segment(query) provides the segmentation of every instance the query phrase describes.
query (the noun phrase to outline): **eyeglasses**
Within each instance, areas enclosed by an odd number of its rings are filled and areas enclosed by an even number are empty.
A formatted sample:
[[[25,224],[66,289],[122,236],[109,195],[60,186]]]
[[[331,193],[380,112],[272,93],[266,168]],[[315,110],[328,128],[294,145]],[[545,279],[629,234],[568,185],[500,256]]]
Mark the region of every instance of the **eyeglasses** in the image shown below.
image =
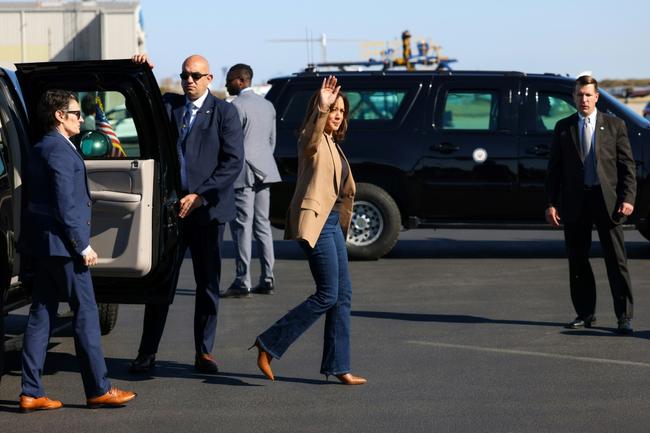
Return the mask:
[[[81,117],[81,111],[79,110],[65,110],[64,112],[67,114],[72,114],[76,116],[76,117],[78,121]]]
[[[179,75],[182,80],[186,81],[190,76],[195,81],[199,81],[202,77],[210,75],[209,73],[201,74],[203,73],[197,72],[193,72],[189,73],[185,71],[184,71],[179,74]]]

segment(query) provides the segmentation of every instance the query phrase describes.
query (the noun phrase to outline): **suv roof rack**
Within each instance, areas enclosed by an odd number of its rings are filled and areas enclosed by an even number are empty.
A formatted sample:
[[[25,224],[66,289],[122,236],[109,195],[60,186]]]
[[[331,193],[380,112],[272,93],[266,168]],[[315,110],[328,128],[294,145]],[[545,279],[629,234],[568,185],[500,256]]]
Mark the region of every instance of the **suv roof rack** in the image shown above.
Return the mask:
[[[316,72],[322,70],[328,70],[349,71],[353,70],[360,71],[366,68],[382,71],[397,69],[409,71],[415,71],[417,65],[422,70],[451,70],[450,64],[457,62],[457,59],[450,58],[441,55],[441,46],[425,41],[421,41],[417,43],[418,55],[412,55],[411,46],[411,33],[406,29],[401,35],[402,43],[402,57],[395,57],[395,49],[390,47],[380,52],[381,59],[375,59],[371,58],[367,60],[354,61],[311,63],[306,67],[305,72]]]

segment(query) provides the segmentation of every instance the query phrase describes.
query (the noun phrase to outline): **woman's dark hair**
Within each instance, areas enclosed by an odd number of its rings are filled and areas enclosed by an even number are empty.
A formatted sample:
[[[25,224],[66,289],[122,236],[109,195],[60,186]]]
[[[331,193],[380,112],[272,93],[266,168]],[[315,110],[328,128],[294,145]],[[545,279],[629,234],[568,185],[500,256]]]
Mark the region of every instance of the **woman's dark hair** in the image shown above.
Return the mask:
[[[342,123],[337,131],[333,131],[332,135],[335,142],[340,143],[344,140],[347,132],[349,120],[349,102],[347,97],[343,92],[339,92],[337,99],[342,98],[344,105],[344,115]],[[319,110],[318,106],[319,104],[320,88],[311,97],[308,103],[306,115],[299,130],[299,135],[305,128],[307,123],[315,110]]]
[[[57,121],[55,117],[56,111],[67,111],[71,100],[78,102],[77,96],[73,92],[57,89],[51,89],[53,90],[48,90],[42,94],[37,106],[37,115],[40,121],[44,131],[48,131],[57,127]]]

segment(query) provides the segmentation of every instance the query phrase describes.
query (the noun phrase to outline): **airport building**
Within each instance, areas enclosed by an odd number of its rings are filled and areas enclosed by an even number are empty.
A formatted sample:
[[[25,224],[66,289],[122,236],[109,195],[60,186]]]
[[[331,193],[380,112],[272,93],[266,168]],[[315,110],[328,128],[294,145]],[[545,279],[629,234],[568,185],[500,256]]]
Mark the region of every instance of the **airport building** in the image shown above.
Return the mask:
[[[134,53],[145,52],[145,36],[139,1],[56,1],[16,2],[0,2],[0,66],[12,68],[14,63],[49,61],[62,61],[130,58]]]

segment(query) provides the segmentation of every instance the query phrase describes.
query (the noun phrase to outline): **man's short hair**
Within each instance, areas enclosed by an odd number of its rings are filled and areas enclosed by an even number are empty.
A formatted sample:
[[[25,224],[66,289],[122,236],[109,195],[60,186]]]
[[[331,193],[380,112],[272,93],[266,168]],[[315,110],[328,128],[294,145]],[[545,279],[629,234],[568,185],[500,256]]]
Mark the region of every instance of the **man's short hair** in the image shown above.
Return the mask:
[[[37,114],[42,126],[45,131],[51,130],[57,127],[57,120],[55,116],[56,111],[65,111],[69,108],[70,100],[78,101],[77,95],[69,91],[56,89],[48,90],[42,94],[37,107]]]
[[[593,77],[589,75],[585,75],[578,77],[576,80],[576,86],[581,87],[588,85],[593,85],[597,93],[598,91],[598,84],[597,80]]]
[[[231,67],[228,74],[236,78],[240,78],[247,82],[251,82],[253,77],[253,71],[251,67],[246,64],[240,63]]]

